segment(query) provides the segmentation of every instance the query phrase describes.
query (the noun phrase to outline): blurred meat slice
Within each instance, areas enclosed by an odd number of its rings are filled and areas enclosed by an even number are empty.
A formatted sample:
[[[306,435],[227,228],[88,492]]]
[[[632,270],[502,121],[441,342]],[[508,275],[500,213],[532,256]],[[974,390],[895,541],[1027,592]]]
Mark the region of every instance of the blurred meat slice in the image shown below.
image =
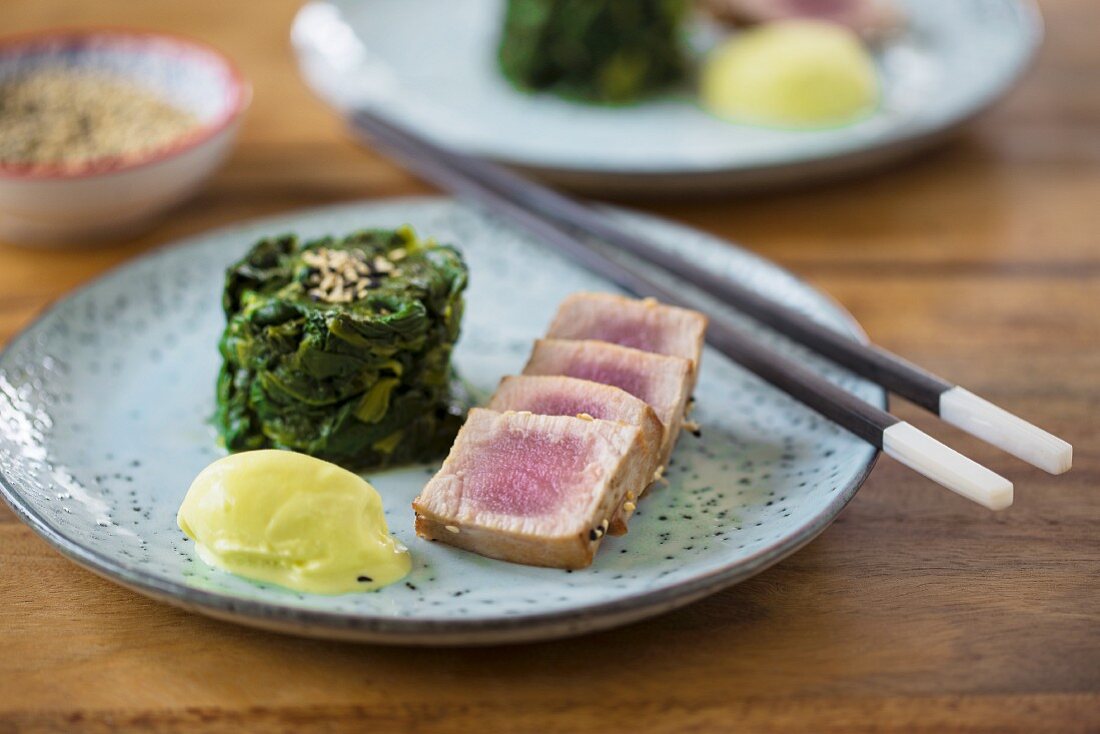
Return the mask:
[[[418,535],[501,560],[532,565],[574,569],[588,567],[628,489],[644,481],[644,452],[640,428],[619,422],[472,409],[442,467],[413,502]]]
[[[527,411],[541,415],[557,415],[576,416],[583,413],[597,419],[620,422],[638,427],[641,431],[643,454],[637,458],[641,466],[643,479],[638,486],[628,488],[623,504],[611,519],[609,534],[620,535],[626,532],[629,518],[636,507],[636,501],[643,493],[658,468],[663,447],[664,427],[654,411],[647,403],[619,388],[587,380],[561,376],[525,376],[505,376],[488,406],[489,409],[500,411]]]
[[[651,299],[639,300],[606,293],[575,293],[566,298],[560,306],[547,334],[547,338],[566,339],[588,339],[608,342],[645,351],[685,358],[691,361],[696,373],[699,367],[707,322],[706,316],[696,311],[661,304]]]
[[[665,428],[658,465],[663,467],[667,462],[683,422],[687,405],[695,380],[692,362],[685,358],[647,352],[601,341],[585,340],[543,339],[537,341],[524,371],[528,375],[562,375],[618,387],[650,405]]]
[[[720,19],[737,24],[753,24],[802,17],[831,21],[847,26],[864,38],[870,40],[879,40],[899,32],[904,25],[904,15],[895,0],[702,0],[704,6]]]

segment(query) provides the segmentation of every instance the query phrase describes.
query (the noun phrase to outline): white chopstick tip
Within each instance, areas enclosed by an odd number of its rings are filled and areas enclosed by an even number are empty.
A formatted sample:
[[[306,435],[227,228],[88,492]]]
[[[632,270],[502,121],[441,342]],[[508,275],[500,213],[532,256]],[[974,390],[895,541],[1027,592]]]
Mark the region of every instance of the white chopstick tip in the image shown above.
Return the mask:
[[[1004,510],[1013,503],[1013,486],[1010,481],[957,452],[906,422],[898,422],[885,430],[883,434],[883,450],[890,456],[926,477],[959,494],[991,510]]]
[[[1067,442],[960,387],[955,387],[940,394],[939,415],[944,421],[956,426],[1052,474],[1062,474],[1072,467],[1072,446]]]

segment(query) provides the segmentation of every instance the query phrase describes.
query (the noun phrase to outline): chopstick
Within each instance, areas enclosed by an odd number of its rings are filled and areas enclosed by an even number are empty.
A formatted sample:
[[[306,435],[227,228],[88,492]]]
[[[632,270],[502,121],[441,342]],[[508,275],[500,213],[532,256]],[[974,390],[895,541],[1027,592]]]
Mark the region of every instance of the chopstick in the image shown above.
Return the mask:
[[[988,508],[998,510],[1012,505],[1013,483],[955,451],[906,422],[862,400],[813,371],[759,341],[753,334],[722,315],[711,314],[706,340],[720,352],[815,411],[933,481]],[[635,268],[606,256],[575,236],[570,230],[526,208],[472,175],[420,139],[388,125],[378,124],[377,117],[358,111],[353,116],[354,126],[401,160],[410,170],[454,195],[476,203],[554,247],[588,269],[633,294],[684,307],[692,307],[676,289],[660,284]]]
[[[921,406],[947,422],[1051,474],[1061,474],[1072,466],[1072,446],[1063,440],[963,388],[925,370],[881,347],[852,340],[788,307],[718,273],[706,269],[641,236],[616,226],[610,219],[592,207],[490,162],[440,147],[368,111],[359,110],[352,121],[379,135],[397,136],[413,141],[434,157],[438,157],[501,194],[575,232],[604,241],[685,280],[716,298],[857,374]]]

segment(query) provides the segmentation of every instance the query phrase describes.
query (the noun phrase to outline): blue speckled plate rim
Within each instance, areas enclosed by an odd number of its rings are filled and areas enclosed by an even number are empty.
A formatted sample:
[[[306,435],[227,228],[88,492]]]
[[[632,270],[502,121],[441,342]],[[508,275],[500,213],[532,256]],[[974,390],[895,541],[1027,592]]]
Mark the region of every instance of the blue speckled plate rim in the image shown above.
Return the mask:
[[[875,450],[859,472],[818,515],[780,542],[767,547],[733,565],[690,578],[674,585],[576,609],[513,616],[504,618],[462,620],[425,617],[409,619],[297,609],[205,591],[157,577],[86,546],[55,529],[25,500],[8,476],[0,472],[0,495],[19,518],[65,557],[95,573],[145,595],[187,609],[256,626],[310,636],[337,637],[392,644],[490,644],[551,639],[616,626],[672,610],[751,577],[799,550],[826,529],[855,495],[876,464],[881,451]],[[111,279],[122,276],[133,264],[219,237],[247,231],[275,221],[366,204],[437,202],[449,197],[422,196],[364,200],[288,212],[221,227],[158,246],[91,279],[45,306],[32,322],[20,330],[0,352],[0,370],[8,354],[33,333],[64,302]],[[828,300],[861,340],[869,340],[857,321],[838,302],[778,265],[727,241],[727,245],[768,267],[783,272]],[[882,391],[876,407],[887,408],[886,391]],[[630,212],[643,217],[661,219],[645,213]]]
[[[583,166],[554,163],[548,160],[500,155],[485,151],[471,151],[502,163],[549,176],[586,175],[616,177],[630,177],[651,182],[674,180],[687,176],[700,180],[721,179],[732,174],[750,174],[768,171],[776,172],[809,170],[814,167],[867,157],[882,156],[886,159],[920,151],[973,121],[1011,91],[1035,62],[1045,35],[1045,26],[1038,0],[1013,0],[1013,5],[1029,35],[1013,65],[1006,67],[999,85],[993,85],[956,113],[943,118],[900,126],[892,133],[871,144],[853,138],[832,148],[794,158],[778,156],[773,159],[747,164],[699,166],[677,170],[651,169],[640,166],[588,168]],[[305,79],[308,87],[326,106],[335,107]],[[298,23],[301,9],[291,24]],[[296,47],[296,55],[303,52]]]

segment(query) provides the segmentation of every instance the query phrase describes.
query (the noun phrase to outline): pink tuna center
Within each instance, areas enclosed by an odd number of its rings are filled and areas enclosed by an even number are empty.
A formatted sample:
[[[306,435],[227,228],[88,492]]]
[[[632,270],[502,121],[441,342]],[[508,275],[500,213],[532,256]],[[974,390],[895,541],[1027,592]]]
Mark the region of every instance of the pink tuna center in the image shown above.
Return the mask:
[[[587,492],[589,483],[582,480],[588,462],[589,444],[574,436],[551,437],[541,434],[508,430],[496,436],[471,455],[470,460],[464,468],[466,496],[476,507],[496,513],[517,516],[539,516],[552,514],[563,505],[571,492]]]
[[[648,395],[649,381],[643,373],[625,366],[608,362],[582,361],[578,360],[567,367],[566,376],[587,380],[620,388],[640,399],[648,401]]]
[[[649,352],[665,353],[664,336],[660,328],[652,324],[640,321],[630,321],[610,319],[605,319],[602,323],[592,328],[585,338],[608,342]]]
[[[617,420],[616,416],[609,416],[605,409],[606,406],[560,393],[538,395],[525,403],[523,409],[539,415],[558,416],[575,416],[581,413],[586,413],[594,418],[601,419]]]

